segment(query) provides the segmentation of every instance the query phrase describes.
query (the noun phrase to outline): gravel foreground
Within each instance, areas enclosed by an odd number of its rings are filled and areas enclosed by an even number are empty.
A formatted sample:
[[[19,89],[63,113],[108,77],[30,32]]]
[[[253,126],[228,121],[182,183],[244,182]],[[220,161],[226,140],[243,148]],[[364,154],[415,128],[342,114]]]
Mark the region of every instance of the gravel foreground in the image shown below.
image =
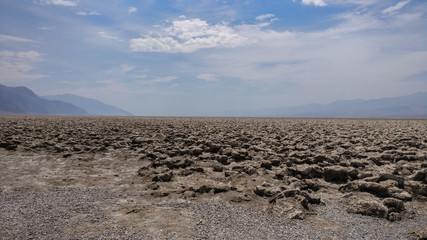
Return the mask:
[[[196,118],[133,118],[0,116],[0,239],[427,239],[427,120],[292,119]]]
[[[427,215],[418,215],[412,219],[391,223],[383,219],[351,214],[347,213],[341,205],[327,205],[316,207],[315,215],[310,216],[309,220],[290,220],[280,215],[244,206],[235,206],[225,203],[178,201],[155,203],[144,202],[139,204],[137,209],[147,211],[153,209],[161,215],[171,211],[180,212],[180,216],[177,220],[191,221],[191,225],[174,227],[173,219],[149,219],[140,216],[139,221],[143,222],[142,226],[137,229],[129,228],[129,222],[114,218],[105,203],[125,201],[132,196],[125,196],[103,189],[84,190],[80,189],[58,189],[45,192],[31,193],[21,193],[4,191],[0,193],[1,210],[0,225],[0,234],[2,239],[418,239],[411,232],[423,227],[427,221]],[[128,215],[139,214],[134,208]]]

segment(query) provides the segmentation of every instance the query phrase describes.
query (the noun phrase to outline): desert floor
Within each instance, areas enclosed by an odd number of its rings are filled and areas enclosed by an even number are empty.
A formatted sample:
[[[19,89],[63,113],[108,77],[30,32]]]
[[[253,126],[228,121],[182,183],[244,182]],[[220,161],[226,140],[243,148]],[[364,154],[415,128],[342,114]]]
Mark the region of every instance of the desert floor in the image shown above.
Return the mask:
[[[0,116],[0,239],[269,239],[427,239],[427,120],[330,119],[248,118],[79,117]]]

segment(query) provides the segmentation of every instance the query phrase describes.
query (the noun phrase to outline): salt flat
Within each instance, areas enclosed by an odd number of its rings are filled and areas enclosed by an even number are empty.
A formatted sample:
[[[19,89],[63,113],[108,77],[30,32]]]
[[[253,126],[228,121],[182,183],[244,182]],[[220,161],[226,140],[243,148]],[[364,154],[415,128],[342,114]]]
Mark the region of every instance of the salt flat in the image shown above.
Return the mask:
[[[427,224],[427,120],[330,119],[246,118],[170,118],[146,117],[79,117],[0,116],[0,235],[5,239],[47,238],[168,239],[281,239],[285,237],[304,239],[425,239]]]

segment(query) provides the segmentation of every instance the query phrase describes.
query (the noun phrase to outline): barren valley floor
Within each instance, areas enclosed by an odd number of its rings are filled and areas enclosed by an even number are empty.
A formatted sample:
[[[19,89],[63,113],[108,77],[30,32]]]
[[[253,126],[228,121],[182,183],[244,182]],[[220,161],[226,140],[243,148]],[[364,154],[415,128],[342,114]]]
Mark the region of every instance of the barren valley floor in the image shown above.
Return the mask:
[[[172,118],[150,117],[92,117],[0,116],[0,239],[269,239],[427,239],[427,120],[332,119],[246,118]]]

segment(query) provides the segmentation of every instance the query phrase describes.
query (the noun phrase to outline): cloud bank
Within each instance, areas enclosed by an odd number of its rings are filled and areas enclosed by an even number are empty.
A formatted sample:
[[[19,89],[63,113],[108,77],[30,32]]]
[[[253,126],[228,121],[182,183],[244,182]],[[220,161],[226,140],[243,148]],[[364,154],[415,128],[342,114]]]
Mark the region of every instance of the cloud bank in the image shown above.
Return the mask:
[[[34,64],[41,60],[41,55],[36,51],[0,51],[0,80],[5,81],[22,82],[39,79],[46,76],[41,74],[32,73],[32,71],[35,67]]]
[[[301,3],[305,5],[311,5],[311,4],[315,6],[327,6],[326,2],[323,0],[302,0]]]
[[[393,6],[391,6],[383,10],[382,13],[387,14],[394,14],[400,10],[407,5],[410,1],[411,0],[404,0],[406,1],[402,1]]]
[[[4,42],[8,41],[13,42],[34,42],[33,40],[19,37],[7,35],[0,34],[0,41],[4,41]]]
[[[78,5],[76,1],[68,0],[42,0],[38,1],[39,4],[50,5],[54,5],[68,7],[76,7]]]
[[[233,28],[229,27],[227,23],[220,23],[213,25],[208,24],[206,21],[197,18],[193,19],[174,20],[171,25],[159,31],[152,35],[146,35],[140,38],[135,38],[130,40],[130,47],[133,52],[166,52],[173,53],[182,52],[187,53],[194,52],[200,49],[209,48],[231,48],[240,46],[247,43],[247,39],[244,37],[237,34]]]

